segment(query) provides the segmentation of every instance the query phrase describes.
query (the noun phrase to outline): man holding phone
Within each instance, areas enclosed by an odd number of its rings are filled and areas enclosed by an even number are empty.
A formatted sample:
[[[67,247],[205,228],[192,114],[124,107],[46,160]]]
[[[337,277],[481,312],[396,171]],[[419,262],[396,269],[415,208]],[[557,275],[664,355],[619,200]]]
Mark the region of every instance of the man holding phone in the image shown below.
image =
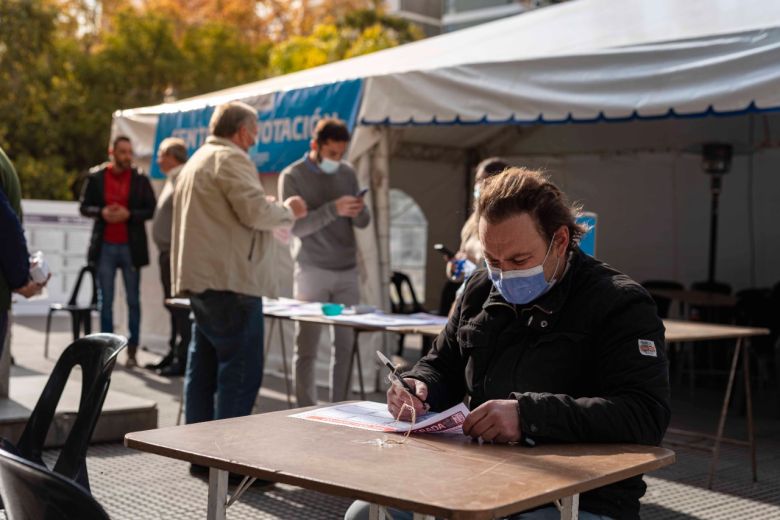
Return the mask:
[[[305,301],[330,302],[351,305],[359,303],[359,292],[356,245],[354,227],[366,228],[371,220],[363,199],[368,189],[360,189],[354,169],[343,160],[350,138],[348,128],[343,121],[333,118],[319,120],[314,130],[309,151],[299,160],[287,167],[282,173],[279,185],[279,195],[281,199],[297,195],[304,199],[309,210],[308,214],[295,222],[291,233],[301,240],[292,250],[295,262],[294,279],[294,297]],[[296,339],[293,362],[297,406],[309,406],[317,403],[315,368],[321,326],[296,323]],[[353,335],[352,329],[345,327],[337,327],[331,332],[330,401],[345,400]]]

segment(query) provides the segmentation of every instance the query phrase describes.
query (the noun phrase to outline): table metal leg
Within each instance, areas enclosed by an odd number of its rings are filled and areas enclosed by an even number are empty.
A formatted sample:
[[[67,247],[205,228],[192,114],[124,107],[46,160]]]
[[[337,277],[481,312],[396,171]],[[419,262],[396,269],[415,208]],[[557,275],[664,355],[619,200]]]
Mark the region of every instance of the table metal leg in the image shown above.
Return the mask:
[[[750,374],[750,344],[746,343],[742,357],[745,384],[746,406],[746,413],[748,436],[749,450],[750,448],[753,481],[757,482],[757,472],[756,451],[754,433],[753,415],[752,406],[752,396]]]
[[[369,520],[385,520],[387,515],[387,511],[386,507],[371,503],[369,507]]]
[[[277,319],[270,318],[270,325],[268,328],[268,332],[266,336],[265,343],[264,354],[264,358],[267,358],[268,353],[270,349],[271,341],[273,335],[273,331],[277,322]]]
[[[720,447],[723,437],[723,433],[734,382],[737,366],[742,348],[742,338],[738,338],[736,343],[735,350],[732,358],[732,362],[727,385],[726,391],[723,402],[713,449],[713,454],[708,475],[708,489],[712,489],[712,485],[715,471],[716,470],[720,454]]]
[[[361,359],[359,347],[359,332],[355,330],[354,337],[354,342],[353,349],[357,362],[359,381],[360,395],[362,401],[366,399],[363,376]]]
[[[293,406],[291,398],[291,389],[290,372],[288,366],[286,352],[286,343],[285,339],[284,328],[280,320],[275,320],[279,322],[278,331],[279,331],[281,350],[282,357],[286,391],[288,408],[292,408]]]
[[[288,408],[292,408],[290,373],[289,373],[286,354],[286,344],[284,334],[284,329],[280,319],[270,318],[270,323],[265,343],[264,358],[266,361],[270,350],[274,331],[276,329],[280,339],[281,354],[282,358],[285,384],[287,402]]]
[[[366,400],[359,348],[359,330],[355,330],[354,333],[352,352],[349,360],[345,392],[345,398],[348,400],[351,392],[351,381],[355,359],[357,359],[357,363],[360,389],[360,396],[362,400]]]
[[[183,377],[180,392],[180,399],[177,416],[176,427],[180,425],[184,407],[185,391],[184,393],[185,385],[185,381]]]
[[[209,468],[209,488],[208,497],[207,520],[225,520],[226,516],[226,504],[227,494],[228,472],[215,468]]]
[[[562,498],[560,504],[556,503],[561,513],[561,520],[574,520],[578,519],[579,503],[579,493],[571,496]]]
[[[347,375],[345,385],[345,390],[344,395],[346,400],[350,400],[351,386],[351,381],[352,377],[355,354],[357,343],[357,333],[353,341],[353,345],[351,354],[349,359],[348,366]]]

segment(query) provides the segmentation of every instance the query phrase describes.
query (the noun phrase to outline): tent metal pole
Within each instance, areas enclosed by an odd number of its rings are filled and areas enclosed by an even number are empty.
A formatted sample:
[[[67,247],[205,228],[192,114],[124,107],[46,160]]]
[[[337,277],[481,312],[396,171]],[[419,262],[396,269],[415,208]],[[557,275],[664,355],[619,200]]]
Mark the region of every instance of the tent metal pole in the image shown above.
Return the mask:
[[[708,277],[708,281],[712,284],[715,280],[716,261],[717,245],[718,219],[719,205],[719,198],[721,187],[722,176],[715,174],[711,176],[711,201],[710,224],[709,256]]]

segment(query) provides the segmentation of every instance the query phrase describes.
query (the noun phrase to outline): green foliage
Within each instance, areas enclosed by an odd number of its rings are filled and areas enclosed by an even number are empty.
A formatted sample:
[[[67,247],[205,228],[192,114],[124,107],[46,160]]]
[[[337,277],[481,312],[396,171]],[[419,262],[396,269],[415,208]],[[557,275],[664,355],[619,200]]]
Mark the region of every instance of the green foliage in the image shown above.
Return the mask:
[[[76,75],[74,48],[60,41],[56,34],[56,11],[40,2],[20,0],[4,0],[0,5],[0,143],[14,162],[21,179],[24,196],[30,198],[68,198],[68,185],[72,172],[72,164],[66,164],[66,157],[79,155],[74,142],[74,123],[78,120],[84,93]],[[45,172],[51,172],[54,180],[50,183]],[[64,189],[56,189],[51,183],[58,183]]]
[[[313,33],[307,36],[295,36],[274,47],[270,54],[270,64],[271,70],[280,75],[317,66],[340,59],[341,35],[336,25],[322,24],[316,26]]]
[[[252,45],[240,36],[231,26],[219,21],[214,21],[203,25],[191,26],[186,31],[181,45],[182,61],[188,65],[183,68],[173,82],[180,97],[185,97],[234,86],[261,79],[267,75],[270,47],[270,43]]]
[[[162,0],[130,3],[117,0],[0,0],[0,144],[15,164],[21,180],[24,198],[71,200],[71,184],[92,165],[105,161],[112,113],[117,109],[160,104],[170,92],[180,98],[192,96],[318,65],[387,48],[420,38],[422,33],[408,22],[383,15],[375,10],[352,11],[341,18],[326,16],[308,35],[296,34],[281,42],[273,43],[270,28],[246,17],[254,10],[242,1],[216,3],[208,9],[222,9],[219,15],[202,16],[198,8],[177,0]]]
[[[62,158],[58,156],[50,156],[42,159],[38,159],[25,154],[15,158],[15,166],[20,176],[22,191],[24,198],[51,200],[68,200],[72,198],[71,190],[75,177],[65,169]]]
[[[275,46],[270,54],[270,68],[273,73],[280,75],[359,55],[367,54],[422,38],[422,33],[419,28],[405,20],[384,15],[375,10],[357,10],[348,14],[341,20],[334,24],[323,23],[315,26],[311,34],[303,36],[295,36]]]

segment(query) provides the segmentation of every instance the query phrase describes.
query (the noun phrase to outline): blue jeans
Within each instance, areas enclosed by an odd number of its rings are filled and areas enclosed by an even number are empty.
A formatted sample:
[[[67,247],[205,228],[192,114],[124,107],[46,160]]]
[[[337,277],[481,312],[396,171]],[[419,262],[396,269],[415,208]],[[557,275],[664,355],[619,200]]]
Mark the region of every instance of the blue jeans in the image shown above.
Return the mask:
[[[140,272],[132,263],[129,245],[125,244],[112,244],[103,242],[98,262],[97,281],[99,292],[99,300],[101,331],[113,333],[113,310],[115,273],[117,269],[121,270],[126,294],[126,301],[128,308],[129,346],[139,346],[140,326],[140,319],[141,315],[139,298]]]
[[[556,507],[551,506],[524,513],[519,513],[511,516],[506,520],[559,520],[561,517],[560,513]],[[369,506],[368,502],[358,501],[354,501],[344,516],[345,520],[368,520]],[[393,509],[387,509],[393,520],[412,520],[413,516],[412,512]],[[579,515],[579,520],[611,520],[611,518],[603,515],[599,515],[580,510]]]
[[[250,414],[262,381],[263,371],[263,322],[262,299],[226,291],[209,291],[190,297],[194,320],[192,338],[189,347],[185,378],[185,416],[187,424]]]

